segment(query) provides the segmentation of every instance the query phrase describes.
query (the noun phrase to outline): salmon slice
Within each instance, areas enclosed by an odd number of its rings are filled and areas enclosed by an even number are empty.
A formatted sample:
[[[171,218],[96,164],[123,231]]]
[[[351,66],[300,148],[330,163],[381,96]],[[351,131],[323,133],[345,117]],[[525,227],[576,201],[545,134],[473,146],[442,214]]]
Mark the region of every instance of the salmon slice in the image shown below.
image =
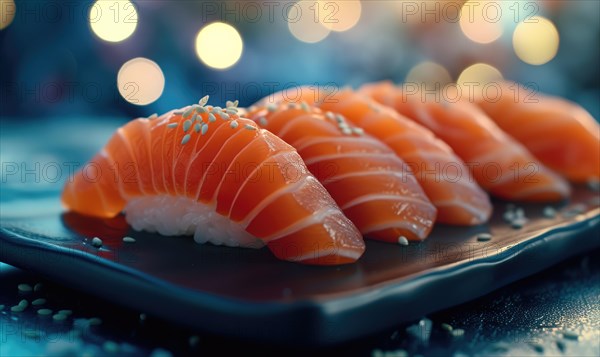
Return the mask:
[[[481,186],[496,197],[509,200],[530,201],[557,201],[568,197],[570,190],[568,183],[558,175],[547,168],[522,145],[501,130],[486,114],[475,105],[465,100],[450,103],[444,100],[436,101],[419,93],[407,94],[390,82],[381,82],[363,86],[359,92],[395,109],[396,111],[426,127],[443,140],[464,160],[474,177]]]
[[[254,107],[248,114],[257,124],[273,133],[294,147],[305,162],[308,168],[323,185],[342,209],[345,215],[354,223],[364,236],[374,239],[393,243],[397,243],[404,237],[409,240],[418,241],[425,239],[432,227],[436,216],[436,208],[432,205],[405,163],[388,147],[345,120],[341,115],[324,115],[321,110],[304,104],[300,105],[282,104],[278,106]]]
[[[325,189],[309,171],[294,148],[266,130],[261,129],[251,120],[240,117],[234,104],[224,109],[205,105],[206,97],[199,104],[167,113],[158,118],[133,120],[117,130],[107,144],[88,164],[66,183],[61,199],[67,208],[80,214],[105,218],[114,217],[124,210],[127,221],[136,229],[154,231],[167,235],[194,235],[195,241],[256,248],[267,245],[277,258],[306,264],[329,265],[355,262],[366,249],[361,234],[354,225],[343,213]]]
[[[525,146],[536,157],[547,166],[574,182],[600,181],[600,127],[597,121],[581,106],[561,98],[546,96],[532,91],[514,82],[504,82],[498,85],[498,96],[489,95],[494,100],[476,97],[476,104],[481,108],[495,121],[498,126]]]
[[[315,105],[324,111],[343,115],[347,120],[390,147],[409,167],[426,194],[437,209],[437,222],[458,225],[477,225],[488,221],[492,211],[492,206],[488,196],[477,184],[461,159],[457,157],[451,148],[433,134],[430,130],[399,114],[395,111],[349,89],[343,89],[330,92],[323,90],[317,92],[319,96],[315,101],[315,92],[301,86],[299,98],[308,104]],[[279,92],[258,103],[258,105],[270,105],[277,100],[291,102]]]

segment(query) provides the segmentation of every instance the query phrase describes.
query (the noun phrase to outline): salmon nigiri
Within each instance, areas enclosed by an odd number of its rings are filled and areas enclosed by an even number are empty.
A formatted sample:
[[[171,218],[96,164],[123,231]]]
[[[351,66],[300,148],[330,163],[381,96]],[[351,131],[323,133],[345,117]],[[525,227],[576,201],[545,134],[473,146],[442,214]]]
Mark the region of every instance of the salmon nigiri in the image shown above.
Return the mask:
[[[465,100],[452,102],[429,100],[420,93],[408,94],[388,81],[363,86],[359,92],[395,109],[401,114],[427,127],[448,144],[467,164],[478,183],[496,197],[504,199],[526,201],[556,201],[566,198],[570,191],[568,183],[541,163],[522,145],[505,133],[483,112],[475,105]]]
[[[530,152],[547,166],[575,182],[595,181],[600,180],[600,127],[597,121],[584,109],[576,104],[560,98],[542,95],[510,81],[499,84],[500,90],[497,97],[490,94],[493,98],[476,97],[476,103],[495,121],[497,125],[528,148]]]
[[[357,227],[364,236],[383,241],[397,243],[403,241],[403,237],[408,240],[419,241],[425,239],[435,222],[436,211],[405,163],[387,146],[346,121],[341,115],[333,115],[330,111],[324,115],[319,109],[309,106],[304,102],[300,105],[295,104],[253,108],[248,117],[296,148],[309,169],[323,185],[342,209],[344,213]]]
[[[152,119],[136,119],[119,128],[101,152],[66,184],[62,199],[68,209],[86,215],[101,217],[112,217],[124,210],[127,221],[137,230],[156,231],[164,235],[193,235],[196,242],[258,248],[267,245],[274,255],[280,259],[308,264],[327,265],[355,262],[364,251],[365,247],[360,233],[314,176],[308,170],[295,149],[268,131],[258,128],[253,121],[238,116],[236,105],[230,104],[226,109],[206,105],[206,96],[196,105]]]
[[[429,130],[397,113],[393,109],[383,106],[363,95],[358,94],[348,89],[332,92],[321,90],[316,99],[314,93],[301,87],[302,95],[296,97],[318,106],[320,109],[342,115],[356,126],[363,128],[365,132],[378,139],[392,149],[411,169],[417,180],[430,200],[438,210],[437,222],[459,225],[476,225],[486,222],[491,214],[492,206],[488,196],[477,184],[461,159],[457,157],[450,147],[440,140]],[[276,100],[292,101],[277,93],[269,97],[269,101],[262,100],[259,104],[270,103]]]

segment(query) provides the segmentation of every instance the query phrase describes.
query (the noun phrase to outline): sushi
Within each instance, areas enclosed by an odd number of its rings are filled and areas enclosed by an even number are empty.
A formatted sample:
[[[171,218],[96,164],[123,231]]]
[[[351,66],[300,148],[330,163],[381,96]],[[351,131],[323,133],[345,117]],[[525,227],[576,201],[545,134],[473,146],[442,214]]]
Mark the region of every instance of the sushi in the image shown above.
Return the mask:
[[[424,127],[404,117],[393,110],[349,89],[336,90],[332,92],[320,90],[316,98],[314,92],[301,86],[300,94],[291,100],[281,93],[277,93],[258,103],[269,105],[278,100],[287,101],[303,100],[311,104],[318,106],[321,110],[343,115],[348,121],[359,127],[363,128],[365,132],[381,141],[389,147],[407,164],[428,197],[437,209],[437,222],[455,225],[478,225],[488,221],[492,211],[492,206],[488,196],[477,184],[461,159],[457,157],[450,147]]]
[[[393,108],[400,113],[426,127],[443,140],[463,159],[480,185],[496,197],[507,200],[544,202],[559,201],[568,197],[570,190],[568,183],[561,177],[547,168],[538,160],[521,144],[505,133],[477,106],[465,100],[450,102],[443,99],[435,100],[417,93],[408,94],[388,81],[364,85],[359,92]]]
[[[310,172],[294,148],[266,130],[261,129],[251,120],[240,117],[234,104],[226,108],[214,107],[206,104],[208,97],[204,97],[199,104],[172,111],[153,119],[141,118],[131,121],[116,131],[104,148],[66,183],[61,199],[67,209],[84,215],[107,218],[124,212],[127,221],[134,229],[155,232],[165,235],[193,235],[196,242],[255,248],[267,246],[276,257],[283,260],[319,265],[333,265],[355,262],[366,249],[362,236],[352,222],[345,216],[325,189]]]
[[[498,90],[497,95],[491,95],[493,100],[476,95],[475,102],[481,108],[495,121],[498,126],[525,146],[536,157],[551,169],[563,175],[571,181],[580,183],[600,180],[600,127],[597,121],[584,109],[578,105],[564,99],[544,95],[513,82],[504,82],[497,84]]]
[[[436,216],[436,209],[431,203],[404,162],[388,147],[348,121],[342,116],[324,112],[303,102],[299,104],[287,104],[256,106],[248,113],[248,117],[264,128],[272,132],[295,148],[306,163],[308,168],[323,185],[342,209],[344,213],[366,237],[396,244],[403,238],[413,241],[419,241],[426,238],[433,226]]]

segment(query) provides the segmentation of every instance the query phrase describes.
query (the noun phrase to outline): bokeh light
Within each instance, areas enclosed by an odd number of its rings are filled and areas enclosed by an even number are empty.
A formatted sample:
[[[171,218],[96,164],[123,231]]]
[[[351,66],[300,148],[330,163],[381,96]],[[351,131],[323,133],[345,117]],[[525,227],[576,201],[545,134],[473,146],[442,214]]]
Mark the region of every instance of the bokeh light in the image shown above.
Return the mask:
[[[472,87],[479,86],[483,86],[489,83],[501,81],[503,77],[500,71],[496,68],[488,64],[482,63],[476,63],[464,69],[457,80],[457,84],[460,86]]]
[[[439,84],[440,88],[453,81],[449,72],[442,65],[430,61],[426,61],[418,64],[411,69],[407,75],[405,81],[407,83],[425,84],[432,87]]]
[[[529,64],[536,65],[541,65],[547,63],[555,57],[559,46],[559,34],[553,23],[549,20],[540,16],[534,16],[518,25],[513,34],[513,45],[516,55],[523,61]]]
[[[146,58],[140,57],[130,60],[123,64],[118,73],[117,78],[117,83],[119,92],[124,99],[129,102],[136,105],[147,105],[157,100],[162,95],[165,84],[165,78],[161,69],[155,62]]]
[[[341,32],[349,30],[357,24],[360,19],[362,8],[360,0],[346,0],[340,1],[318,0],[318,18],[322,25],[331,30]]]
[[[315,8],[321,8],[313,1],[299,1],[290,6],[287,15],[288,27],[291,34],[300,41],[308,43],[316,43],[321,41],[327,37],[330,33],[331,29],[323,25],[315,12]]]
[[[122,0],[97,0],[90,9],[89,20],[92,31],[101,39],[110,42],[119,42],[125,40],[133,34],[137,26],[138,16],[136,8],[130,1]]]
[[[459,23],[462,31],[466,37],[475,42],[485,44],[490,43],[500,38],[503,32],[503,28],[500,20],[503,15],[502,7],[495,1],[468,0],[462,7],[461,10]]]
[[[13,20],[16,12],[16,8],[15,4],[13,0],[0,0],[0,30],[2,30],[9,26]]]
[[[219,22],[215,22],[208,25],[201,29],[196,37],[195,46],[198,57],[208,66],[217,69],[225,69],[230,67],[237,63],[241,56],[243,51],[243,41],[238,31],[231,25]]]

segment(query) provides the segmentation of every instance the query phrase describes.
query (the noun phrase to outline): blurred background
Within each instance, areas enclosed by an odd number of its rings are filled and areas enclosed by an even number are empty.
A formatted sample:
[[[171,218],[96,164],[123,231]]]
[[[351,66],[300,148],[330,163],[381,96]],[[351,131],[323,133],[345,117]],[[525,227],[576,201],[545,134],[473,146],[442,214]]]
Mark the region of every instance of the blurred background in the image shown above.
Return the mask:
[[[314,1],[126,1],[110,0],[69,2],[52,0],[0,0],[0,40],[1,56],[0,113],[3,118],[45,118],[59,116],[109,116],[127,119],[163,112],[195,102],[205,94],[211,95],[211,104],[222,105],[227,100],[239,99],[241,106],[249,105],[267,94],[299,85],[357,86],[366,82],[387,79],[397,82],[417,82],[433,88],[453,82],[486,82],[503,78],[534,84],[542,91],[576,100],[598,118],[600,114],[600,2],[583,0],[565,1],[463,1],[411,1]]]

